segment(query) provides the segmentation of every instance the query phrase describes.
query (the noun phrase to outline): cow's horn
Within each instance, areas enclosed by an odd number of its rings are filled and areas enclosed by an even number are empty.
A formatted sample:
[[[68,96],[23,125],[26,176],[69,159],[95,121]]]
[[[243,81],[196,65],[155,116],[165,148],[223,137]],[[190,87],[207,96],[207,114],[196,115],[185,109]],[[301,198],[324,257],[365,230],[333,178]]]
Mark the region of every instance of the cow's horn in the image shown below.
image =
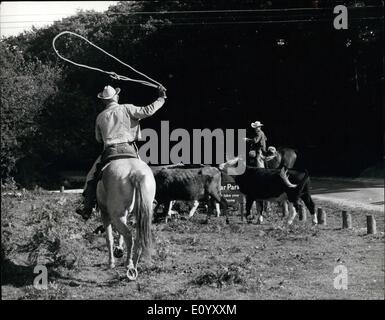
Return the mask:
[[[284,169],[286,168],[282,168],[280,172],[280,175],[284,182],[286,186],[290,187],[288,188],[294,188],[298,186],[296,184],[292,184],[289,180],[287,174],[287,170]]]

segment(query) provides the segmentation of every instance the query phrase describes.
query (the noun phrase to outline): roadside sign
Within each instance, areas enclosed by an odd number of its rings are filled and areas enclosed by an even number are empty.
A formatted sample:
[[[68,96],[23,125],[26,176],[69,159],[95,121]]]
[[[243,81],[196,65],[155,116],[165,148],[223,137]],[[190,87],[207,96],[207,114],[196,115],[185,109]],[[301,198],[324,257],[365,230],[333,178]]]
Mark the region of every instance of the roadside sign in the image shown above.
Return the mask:
[[[240,192],[239,187],[235,182],[236,181],[229,180],[225,180],[227,181],[222,181],[221,190],[222,195],[226,200],[228,204],[229,208],[229,211],[238,211],[239,214],[243,214],[242,213],[244,209],[244,195]]]

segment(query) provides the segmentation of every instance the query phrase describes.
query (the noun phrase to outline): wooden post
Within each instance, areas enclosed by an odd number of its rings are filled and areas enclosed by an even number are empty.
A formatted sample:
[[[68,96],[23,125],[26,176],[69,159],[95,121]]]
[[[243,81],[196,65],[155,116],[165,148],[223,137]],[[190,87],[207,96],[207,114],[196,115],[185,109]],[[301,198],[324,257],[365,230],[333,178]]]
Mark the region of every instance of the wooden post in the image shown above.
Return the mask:
[[[344,210],[342,212],[342,227],[343,229],[348,228],[348,229],[352,228],[352,219],[351,214]]]
[[[60,189],[60,193],[64,193],[64,186],[61,186]]]
[[[326,218],[326,213],[322,208],[318,208],[317,210],[317,214],[318,224],[321,225],[327,225]]]
[[[284,217],[288,216],[289,212],[288,203],[287,201],[283,201],[282,204],[283,213],[283,217]]]
[[[376,222],[373,215],[367,215],[367,234],[375,234],[377,233],[376,226]]]
[[[299,216],[299,220],[302,221],[306,221],[307,219],[307,214],[306,207],[302,204],[300,204]]]

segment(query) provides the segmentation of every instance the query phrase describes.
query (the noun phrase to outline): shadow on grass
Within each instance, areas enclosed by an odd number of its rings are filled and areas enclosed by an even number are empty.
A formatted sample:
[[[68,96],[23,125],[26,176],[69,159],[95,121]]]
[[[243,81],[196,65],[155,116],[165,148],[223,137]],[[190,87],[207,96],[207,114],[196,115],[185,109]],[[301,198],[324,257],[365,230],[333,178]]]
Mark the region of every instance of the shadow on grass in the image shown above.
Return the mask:
[[[13,261],[8,260],[4,260],[1,265],[1,285],[10,285],[19,288],[27,286],[33,285],[34,278],[39,274],[34,274],[34,266],[27,266],[15,264]],[[82,284],[96,284],[100,287],[110,287],[116,284],[121,282],[122,279],[125,279],[125,275],[119,278],[114,278],[104,282],[100,283],[97,281],[74,279],[75,278],[60,275],[58,272],[48,267],[49,281],[51,281],[59,279],[68,281],[70,286],[78,286]]]
[[[34,272],[34,266],[29,266],[19,265],[9,260],[3,260],[1,264],[1,285],[11,285],[15,287],[25,287],[23,286],[33,285],[33,280],[38,274]],[[49,280],[53,280],[55,278],[59,278],[60,276],[58,273],[52,270],[49,270]]]

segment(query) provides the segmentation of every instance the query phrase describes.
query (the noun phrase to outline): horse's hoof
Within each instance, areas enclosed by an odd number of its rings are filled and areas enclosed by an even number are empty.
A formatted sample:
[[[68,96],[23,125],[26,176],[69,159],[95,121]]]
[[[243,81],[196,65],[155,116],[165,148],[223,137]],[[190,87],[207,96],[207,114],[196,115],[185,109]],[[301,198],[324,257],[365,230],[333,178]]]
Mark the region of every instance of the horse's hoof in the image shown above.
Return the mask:
[[[113,252],[115,258],[121,258],[123,256],[124,252],[124,250],[122,248],[116,247]]]
[[[288,225],[292,225],[293,224],[293,220],[289,219],[291,220],[288,220]]]
[[[131,281],[135,281],[137,279],[138,273],[137,269],[132,267],[129,267],[127,270],[127,274],[126,272],[127,278]]]
[[[115,263],[109,263],[109,269],[114,269],[115,267]]]
[[[226,218],[226,224],[229,224],[230,223],[228,218]]]

